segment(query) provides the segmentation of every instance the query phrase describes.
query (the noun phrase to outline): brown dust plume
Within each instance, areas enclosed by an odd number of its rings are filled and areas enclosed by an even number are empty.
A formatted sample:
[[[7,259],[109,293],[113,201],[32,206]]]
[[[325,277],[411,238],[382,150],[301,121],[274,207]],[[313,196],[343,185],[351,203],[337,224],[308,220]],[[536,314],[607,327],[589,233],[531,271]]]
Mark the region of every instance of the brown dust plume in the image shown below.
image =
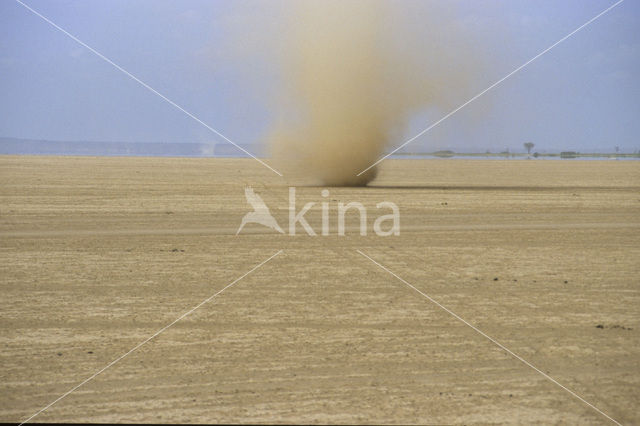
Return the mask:
[[[267,136],[273,161],[291,182],[332,186],[365,185],[377,176],[375,167],[359,177],[357,175],[407,138],[407,124],[413,115],[424,110],[448,108],[460,100],[460,94],[477,68],[473,47],[465,36],[464,25],[448,2],[361,0],[323,1],[295,0],[275,4],[267,2],[268,13],[255,12],[255,22],[244,21],[243,45],[246,49],[247,27],[254,33],[253,50],[275,64],[279,84],[268,98],[269,109],[276,117]]]

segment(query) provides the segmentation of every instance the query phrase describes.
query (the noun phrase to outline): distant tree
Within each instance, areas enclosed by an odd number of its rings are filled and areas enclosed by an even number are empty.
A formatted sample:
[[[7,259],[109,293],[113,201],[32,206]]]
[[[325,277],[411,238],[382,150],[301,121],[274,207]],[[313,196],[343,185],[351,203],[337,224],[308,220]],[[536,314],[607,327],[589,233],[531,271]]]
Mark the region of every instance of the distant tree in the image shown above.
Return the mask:
[[[532,149],[535,145],[535,144],[531,142],[528,142],[524,143],[524,146],[527,151],[528,155],[530,155]]]

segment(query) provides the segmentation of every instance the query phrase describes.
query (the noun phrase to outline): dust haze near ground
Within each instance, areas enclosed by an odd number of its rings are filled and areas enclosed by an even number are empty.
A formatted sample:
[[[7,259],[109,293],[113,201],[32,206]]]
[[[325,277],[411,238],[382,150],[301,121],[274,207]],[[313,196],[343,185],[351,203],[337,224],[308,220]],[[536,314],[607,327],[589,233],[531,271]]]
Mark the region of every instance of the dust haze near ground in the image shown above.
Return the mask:
[[[367,187],[331,189],[325,200],[317,187],[297,187],[297,210],[310,201],[317,202],[306,217],[317,231],[322,223],[320,200],[329,201],[332,236],[309,237],[301,230],[294,238],[251,223],[235,236],[240,221],[249,210],[243,189],[251,183],[282,227],[288,222],[288,190],[281,178],[251,159],[23,157],[0,156],[0,346],[0,422],[18,422],[24,420],[279,250],[283,253],[34,419],[41,422],[468,424],[607,424],[604,417],[452,317],[356,252],[361,250],[623,424],[637,424],[640,401],[640,288],[640,161],[392,160],[383,162],[378,178]],[[359,236],[357,215],[348,217],[346,237],[334,233],[338,202],[362,201],[370,214],[369,231],[381,200],[396,202],[402,212],[400,237]]]
[[[281,23],[276,32],[261,31],[263,37],[254,49],[275,62],[280,84],[270,99],[269,106],[276,117],[267,138],[277,167],[293,182],[308,181],[330,186],[364,185],[376,177],[376,167],[360,176],[355,176],[379,159],[392,144],[398,145],[403,142],[403,132],[411,116],[420,110],[443,107],[465,87],[471,75],[479,70],[472,47],[465,39],[463,27],[455,21],[455,6],[410,2],[399,5],[391,1],[316,1],[284,2],[273,12]],[[245,20],[238,33],[241,40],[245,39],[248,25]],[[257,18],[251,26],[265,27]],[[252,58],[258,56],[245,51]]]

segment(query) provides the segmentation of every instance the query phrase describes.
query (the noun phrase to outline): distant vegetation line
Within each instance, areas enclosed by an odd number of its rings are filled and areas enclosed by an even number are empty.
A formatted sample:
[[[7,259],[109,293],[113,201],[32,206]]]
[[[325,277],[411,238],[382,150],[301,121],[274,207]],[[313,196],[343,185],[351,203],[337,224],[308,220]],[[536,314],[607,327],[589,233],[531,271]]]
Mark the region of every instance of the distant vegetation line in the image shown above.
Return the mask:
[[[40,140],[0,137],[0,155],[62,155],[95,156],[128,156],[203,157],[247,157],[238,148],[226,143],[131,142],[60,141]],[[640,152],[630,153],[582,153],[571,151],[567,151],[552,153],[520,153],[504,151],[497,153],[486,152],[480,153],[457,152],[450,150],[442,150],[433,152],[396,152],[391,158],[408,157],[434,157],[438,158],[465,157],[472,158],[476,157],[487,158],[632,158],[640,158]],[[263,146],[256,144],[244,144],[240,146],[260,157],[265,154]]]
[[[531,154],[524,152],[507,152],[493,153],[489,152],[481,153],[462,153],[446,150],[447,151],[423,152],[413,152],[397,153],[391,156],[439,157],[440,158],[463,157],[484,157],[507,158],[525,158],[529,157],[534,158],[601,158],[640,158],[640,153],[584,153],[573,151],[564,151],[552,153],[540,153],[536,152]]]

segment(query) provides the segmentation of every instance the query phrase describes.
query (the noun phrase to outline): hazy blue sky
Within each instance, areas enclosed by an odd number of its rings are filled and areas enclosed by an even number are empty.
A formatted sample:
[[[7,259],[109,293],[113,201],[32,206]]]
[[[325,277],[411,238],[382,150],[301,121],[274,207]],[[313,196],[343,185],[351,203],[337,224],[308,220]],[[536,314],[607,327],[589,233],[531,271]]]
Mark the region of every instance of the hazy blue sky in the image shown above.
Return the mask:
[[[612,151],[617,144],[625,151],[640,150],[640,0],[628,0],[415,142],[411,150],[452,148],[460,150],[522,150],[522,142],[533,141],[537,150]],[[229,49],[225,23],[243,7],[232,1],[24,0],[28,4],[238,143],[260,143],[271,117],[260,88],[273,83],[257,59],[249,71],[237,69],[241,64],[219,63],[218,49]],[[12,0],[1,0],[0,5],[0,136],[60,140],[208,142],[221,141],[216,136]],[[611,0],[525,1],[468,1],[457,4],[457,19],[476,35],[488,67],[475,77],[465,97],[450,100],[453,105],[462,103],[612,4]],[[447,112],[430,110],[414,116],[405,133],[408,138]]]

